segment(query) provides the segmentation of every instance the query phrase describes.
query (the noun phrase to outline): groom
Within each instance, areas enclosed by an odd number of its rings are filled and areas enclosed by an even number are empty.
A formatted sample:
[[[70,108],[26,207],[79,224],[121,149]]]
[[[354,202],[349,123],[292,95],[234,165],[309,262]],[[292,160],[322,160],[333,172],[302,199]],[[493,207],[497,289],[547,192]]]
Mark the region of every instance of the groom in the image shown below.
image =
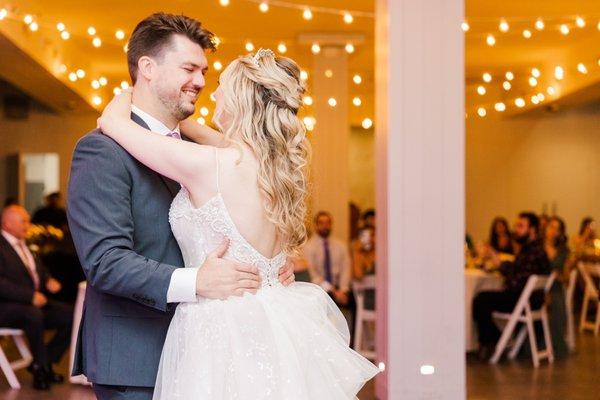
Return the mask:
[[[164,339],[176,305],[180,302],[195,302],[198,296],[209,298],[226,298],[239,288],[248,288],[247,272],[258,283],[258,272],[255,266],[241,265],[221,258],[227,249],[227,242],[211,254],[200,268],[184,268],[181,253],[170,229],[168,214],[171,201],[180,188],[179,184],[143,166],[111,139],[95,129],[79,141],[74,152],[69,185],[68,217],[76,247],[87,278],[86,297],[77,345],[73,375],[85,374],[92,383],[98,399],[151,399]],[[180,139],[178,123],[193,114],[198,95],[205,85],[204,75],[207,70],[206,50],[215,50],[213,34],[202,27],[200,22],[184,16],[158,13],[140,22],[133,32],[128,45],[128,66],[133,85],[133,99],[132,120],[156,133]],[[289,262],[278,277],[285,285],[294,281],[293,270]]]

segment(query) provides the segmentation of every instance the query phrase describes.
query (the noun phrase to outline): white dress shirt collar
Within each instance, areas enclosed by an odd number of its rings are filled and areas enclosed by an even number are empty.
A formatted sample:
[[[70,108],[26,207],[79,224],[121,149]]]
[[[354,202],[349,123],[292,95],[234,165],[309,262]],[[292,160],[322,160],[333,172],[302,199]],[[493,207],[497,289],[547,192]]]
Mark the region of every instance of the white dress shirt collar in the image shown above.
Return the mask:
[[[141,118],[148,126],[151,131],[158,133],[162,135],[166,135],[174,131],[180,133],[179,126],[178,124],[173,130],[169,129],[166,125],[151,115],[132,104],[132,112]]]
[[[14,247],[18,245],[22,242],[11,234],[4,230],[1,230],[1,232],[4,237],[9,243],[10,245]]]

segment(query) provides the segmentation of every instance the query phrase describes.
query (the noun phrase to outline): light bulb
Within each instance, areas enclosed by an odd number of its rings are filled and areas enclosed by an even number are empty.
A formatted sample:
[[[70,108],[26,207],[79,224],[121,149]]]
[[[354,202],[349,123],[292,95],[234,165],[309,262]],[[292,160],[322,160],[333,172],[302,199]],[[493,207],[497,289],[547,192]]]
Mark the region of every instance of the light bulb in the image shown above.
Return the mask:
[[[305,70],[301,70],[300,75],[301,80],[306,81],[308,78],[308,72],[304,71]]]
[[[506,110],[506,105],[503,103],[501,102],[499,102],[494,105],[495,110],[499,112],[502,112]]]
[[[564,35],[568,35],[570,33],[570,29],[569,28],[566,24],[562,24],[560,27],[560,32]]]
[[[56,25],[57,30],[61,32],[65,30],[66,28],[64,23],[60,22]]]
[[[101,46],[102,45],[102,41],[101,40],[99,37],[95,37],[92,42],[93,46],[97,48]]]
[[[337,105],[337,100],[334,98],[332,97],[328,99],[328,102],[329,106],[334,107]]]
[[[348,54],[352,54],[355,50],[355,48],[353,44],[352,43],[348,43],[345,45],[345,49]]]
[[[494,36],[490,34],[489,34],[486,39],[486,44],[487,42],[488,46],[494,46],[496,44],[496,40]]]
[[[213,66],[216,71],[220,71],[223,67],[222,63],[219,61],[215,61],[213,64]]]
[[[92,101],[94,105],[99,106],[101,103],[102,105],[102,98],[99,96],[93,96]]]
[[[541,73],[539,69],[537,68],[533,68],[531,71],[532,76],[536,78],[539,78],[541,75]]]
[[[586,23],[584,19],[582,17],[578,16],[576,19],[576,25],[580,28],[581,28],[585,27]]]
[[[499,25],[499,30],[502,32],[507,32],[509,29],[509,25],[506,20],[502,19]]]
[[[547,93],[552,96],[556,94],[556,90],[553,86],[549,86],[547,89]]]
[[[355,96],[357,97],[354,97],[352,101],[354,106],[358,107],[361,106],[362,102],[360,98],[361,97]]]
[[[509,72],[506,72],[505,76],[507,80],[512,81],[514,78],[514,74],[512,72],[508,71]]]
[[[345,12],[343,18],[344,22],[347,24],[351,24],[353,21],[353,16],[349,12]]]
[[[230,1],[228,0],[219,0],[220,5],[224,7],[228,6],[230,3]]]
[[[331,69],[327,69],[324,73],[325,77],[329,78],[333,77],[333,71]]]
[[[71,37],[70,36],[69,32],[65,30],[66,31],[62,31],[60,35],[63,40],[67,40]]]
[[[74,72],[70,72],[68,76],[69,80],[73,82],[77,81],[78,77],[76,73]]]
[[[125,34],[123,30],[117,30],[115,33],[115,37],[119,40],[123,40],[125,38]]]
[[[98,80],[101,86],[106,86],[108,82],[107,78],[102,76]]]
[[[480,85],[477,89],[477,93],[482,96],[486,94],[487,91],[486,90],[484,86]]]
[[[279,43],[277,47],[278,51],[283,54],[287,52],[287,45],[286,47],[285,43]]]
[[[254,47],[253,43],[249,42],[248,41],[245,45],[245,47],[246,51],[251,52],[253,51],[255,47]]]
[[[368,129],[372,127],[373,123],[373,121],[369,118],[365,118],[364,120],[363,118],[362,124],[361,124],[364,129]]]
[[[77,77],[81,79],[85,77],[86,75],[85,71],[83,69],[79,69],[76,71]]]
[[[485,108],[481,107],[479,107],[477,111],[478,115],[483,118],[484,117],[487,115],[487,112]]]
[[[488,83],[492,81],[492,77],[491,74],[490,74],[486,72],[487,73],[484,73],[482,77],[484,81],[484,82]]]
[[[509,91],[512,87],[511,83],[508,81],[504,81],[503,83],[503,87],[505,91]]]
[[[463,31],[464,32],[468,32],[470,30],[470,26],[468,22],[465,21],[461,23],[461,28]]]
[[[581,73],[583,74],[587,74],[588,72],[587,68],[586,67],[583,63],[579,63],[577,66],[577,70]]]
[[[33,17],[31,15],[27,14],[28,15],[25,15],[23,20],[25,24],[29,25],[30,24],[33,22]]]
[[[314,43],[311,47],[311,51],[313,54],[317,54],[320,53],[321,49],[319,44],[318,43]]]
[[[98,80],[93,80],[91,83],[92,88],[95,89],[99,89],[101,85],[100,84]]]
[[[113,94],[116,96],[122,93],[122,92],[121,88],[117,87],[116,86],[113,90]]]
[[[515,105],[520,108],[524,107],[526,104],[525,100],[522,98],[517,98],[515,101]]]
[[[530,30],[526,29],[522,32],[524,38],[529,39],[532,37],[532,34]]]
[[[0,9],[0,20],[2,20],[6,18],[8,14],[8,12],[5,8],[1,8],[3,9]]]
[[[530,77],[528,81],[530,86],[533,87],[537,86],[538,82],[536,78],[532,76],[533,77]]]
[[[544,29],[545,28],[545,24],[543,20],[540,18],[538,18],[535,23],[535,28],[540,31]]]
[[[531,97],[531,102],[536,105],[540,102],[537,96],[535,95]]]
[[[92,26],[91,26],[87,29],[87,33],[91,36],[97,35],[96,34],[96,29]]]
[[[304,96],[303,101],[304,104],[308,106],[311,106],[313,104],[313,100],[311,96]]]
[[[358,85],[362,83],[362,78],[359,74],[355,74],[353,77],[353,82]]]
[[[126,81],[122,81],[120,84],[121,88],[124,90],[128,89],[129,87],[129,83]]]
[[[29,29],[33,32],[34,32],[38,31],[39,27],[38,23],[34,21],[30,24],[29,25]]]
[[[268,3],[264,2],[261,2],[259,6],[259,10],[264,13],[268,12],[269,11],[269,7]]]
[[[559,80],[565,79],[564,78],[564,70],[561,66],[557,66],[556,68],[555,66],[555,74],[554,74],[556,79]]]
[[[303,12],[303,18],[306,20],[311,20],[313,17],[312,10],[311,12],[310,8],[305,8]]]
[[[208,116],[209,112],[208,108],[206,107],[201,107],[200,112],[201,115],[205,117]]]
[[[206,123],[206,122],[205,118],[201,117],[199,117],[198,119],[197,117],[197,122],[201,125],[205,125]]]

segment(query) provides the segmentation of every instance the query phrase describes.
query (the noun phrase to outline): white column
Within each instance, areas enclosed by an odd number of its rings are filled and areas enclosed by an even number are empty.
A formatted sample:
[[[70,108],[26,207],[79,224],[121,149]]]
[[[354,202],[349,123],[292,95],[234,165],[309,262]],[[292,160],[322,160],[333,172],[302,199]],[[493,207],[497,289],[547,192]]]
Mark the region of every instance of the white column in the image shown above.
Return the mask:
[[[347,55],[342,46],[336,45],[322,45],[321,52],[313,56],[312,84],[311,91],[313,95],[316,124],[315,129],[311,136],[311,141],[313,146],[312,175],[313,192],[312,207],[314,212],[321,210],[328,211],[332,214],[334,221],[333,231],[335,236],[343,240],[347,240],[349,233],[349,179],[348,148],[350,129],[348,114],[348,76]],[[328,104],[330,97],[338,103],[333,107]]]
[[[378,261],[378,348],[380,359],[386,366],[386,372],[377,378],[376,388],[379,399],[441,399],[456,400],[465,398],[464,306],[463,248],[464,234],[464,98],[463,34],[460,27],[463,17],[463,0],[376,0],[376,110]],[[435,373],[428,375],[421,374],[421,366],[433,366]]]

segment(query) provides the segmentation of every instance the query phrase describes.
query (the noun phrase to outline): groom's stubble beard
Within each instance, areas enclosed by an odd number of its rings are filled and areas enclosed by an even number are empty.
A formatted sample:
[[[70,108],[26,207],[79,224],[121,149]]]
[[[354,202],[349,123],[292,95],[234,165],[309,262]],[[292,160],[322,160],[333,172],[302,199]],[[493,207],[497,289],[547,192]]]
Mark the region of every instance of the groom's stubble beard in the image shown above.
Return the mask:
[[[198,95],[192,104],[183,100],[184,93],[180,89],[174,90],[166,90],[159,86],[154,89],[157,98],[161,104],[165,107],[174,119],[181,121],[185,120],[195,112],[195,104],[198,98],[199,94]]]

